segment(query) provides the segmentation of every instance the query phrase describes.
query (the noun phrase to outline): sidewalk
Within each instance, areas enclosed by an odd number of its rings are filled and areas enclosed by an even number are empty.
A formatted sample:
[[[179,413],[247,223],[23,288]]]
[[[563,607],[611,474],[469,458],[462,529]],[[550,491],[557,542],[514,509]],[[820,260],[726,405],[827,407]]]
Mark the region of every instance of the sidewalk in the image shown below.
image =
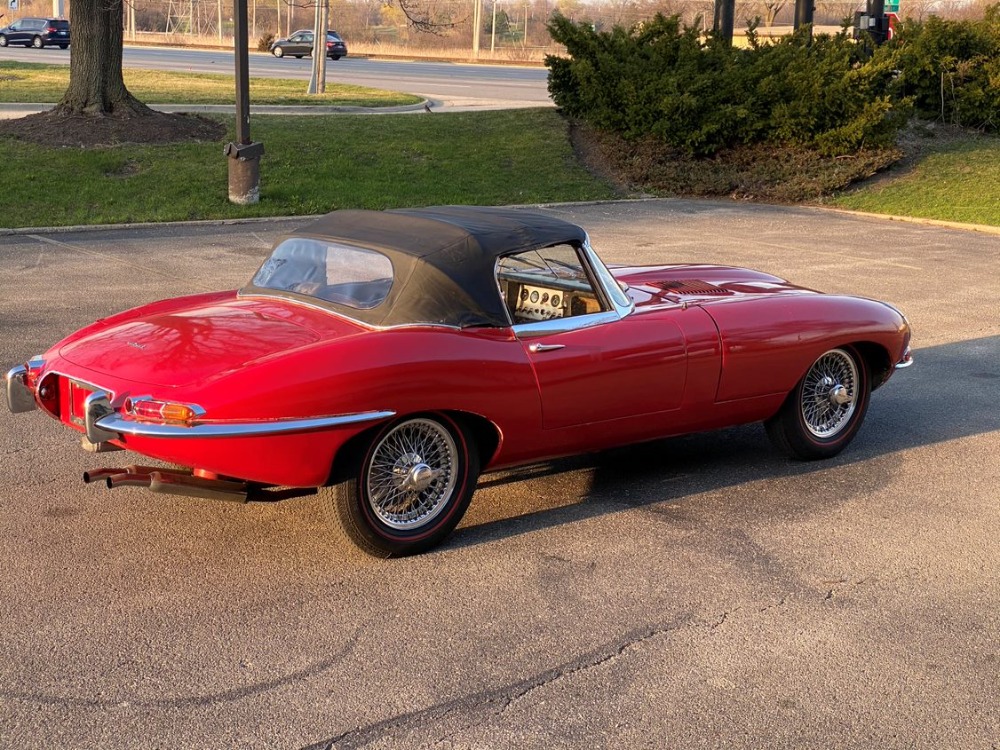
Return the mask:
[[[385,107],[369,107],[326,105],[251,105],[251,115],[322,115],[355,114],[369,115],[438,112],[460,112],[528,108],[554,106],[551,102],[545,103],[534,101],[497,101],[473,98],[451,98],[446,100],[426,98],[417,104]],[[181,112],[211,114],[235,114],[235,105],[175,104],[146,104],[154,110],[171,113]],[[56,103],[0,103],[0,119],[12,119],[46,111],[54,107]]]

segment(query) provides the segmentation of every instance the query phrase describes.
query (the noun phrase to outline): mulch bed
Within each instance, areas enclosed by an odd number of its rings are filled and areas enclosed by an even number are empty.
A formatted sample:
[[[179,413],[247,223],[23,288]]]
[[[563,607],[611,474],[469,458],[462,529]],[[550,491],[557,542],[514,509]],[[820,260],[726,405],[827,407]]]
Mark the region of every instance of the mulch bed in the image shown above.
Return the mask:
[[[584,123],[572,123],[570,134],[578,158],[595,174],[611,183],[622,196],[652,195],[670,197],[729,197],[733,199],[780,203],[794,203],[817,200],[841,190],[858,181],[867,179],[898,161],[903,152],[895,148],[862,151],[843,157],[825,157],[807,149],[766,145],[743,146],[725,150],[712,157],[693,157],[668,147],[652,138],[638,142],[629,142],[610,134],[595,131]]]
[[[102,115],[64,114],[57,109],[16,119],[0,120],[0,136],[8,136],[31,143],[52,147],[98,148],[132,144],[160,144],[196,141],[221,141],[225,137],[226,127],[218,121],[197,115],[154,112],[148,114]]]

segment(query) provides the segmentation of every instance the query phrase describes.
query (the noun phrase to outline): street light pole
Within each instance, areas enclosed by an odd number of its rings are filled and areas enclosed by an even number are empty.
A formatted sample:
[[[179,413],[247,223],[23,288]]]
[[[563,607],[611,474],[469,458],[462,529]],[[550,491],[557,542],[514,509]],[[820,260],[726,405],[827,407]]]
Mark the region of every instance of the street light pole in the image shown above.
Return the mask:
[[[234,0],[235,24],[235,71],[237,119],[236,128],[236,142],[228,143],[224,152],[228,159],[228,185],[230,202],[242,205],[259,203],[259,161],[264,152],[263,143],[251,141],[250,136],[248,38],[247,0]]]
[[[735,0],[715,0],[714,11],[714,19],[713,30],[727,45],[732,46],[734,31]]]
[[[473,57],[478,59],[480,51],[480,38],[481,24],[482,0],[473,0]]]
[[[310,82],[307,90],[307,94],[321,94],[325,92],[327,49],[326,50],[327,36],[328,14],[327,0],[318,0],[316,5],[314,19],[312,65]]]

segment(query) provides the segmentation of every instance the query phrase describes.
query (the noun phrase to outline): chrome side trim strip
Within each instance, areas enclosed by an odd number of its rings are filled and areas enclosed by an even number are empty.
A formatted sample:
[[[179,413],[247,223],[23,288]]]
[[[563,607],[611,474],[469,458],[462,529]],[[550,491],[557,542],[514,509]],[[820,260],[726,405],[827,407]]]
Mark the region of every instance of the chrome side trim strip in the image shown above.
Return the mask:
[[[528,323],[523,323],[513,326],[514,333],[520,339],[524,339],[569,332],[621,320],[616,312],[606,311],[604,312],[561,318],[555,318],[543,321],[535,321]]]
[[[123,435],[163,438],[213,438],[262,436],[307,431],[358,424],[387,419],[396,415],[392,410],[380,410],[324,417],[254,422],[204,423],[188,426],[139,422],[127,419],[116,412],[96,420],[96,426],[103,430]]]
[[[33,394],[27,383],[27,368],[21,364],[9,370],[4,377],[6,405],[11,413],[24,413],[38,408]]]

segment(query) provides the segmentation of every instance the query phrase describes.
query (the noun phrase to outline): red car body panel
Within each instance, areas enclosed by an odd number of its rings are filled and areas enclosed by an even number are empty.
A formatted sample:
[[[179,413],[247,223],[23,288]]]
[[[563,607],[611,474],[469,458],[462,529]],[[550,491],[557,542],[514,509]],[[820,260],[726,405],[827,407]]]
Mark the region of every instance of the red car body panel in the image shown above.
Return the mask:
[[[101,320],[67,337],[45,353],[39,386],[51,377],[58,381],[58,399],[35,397],[43,408],[70,426],[83,432],[82,399],[91,388],[106,391],[115,405],[142,396],[204,408],[201,424],[262,423],[370,412],[403,415],[437,412],[465,415],[495,434],[481,465],[488,470],[685,433],[771,418],[816,357],[834,346],[861,345],[872,355],[879,386],[904,357],[909,339],[908,326],[899,311],[876,301],[823,294],[795,286],[769,274],[735,268],[685,265],[616,268],[613,275],[627,286],[633,310],[622,318],[587,327],[519,338],[516,327],[368,326],[316,306],[280,297],[224,292],[159,302]],[[309,487],[327,483],[344,444],[392,416],[371,421],[263,436],[170,438],[125,434],[109,442],[148,456],[221,475],[265,484]]]

